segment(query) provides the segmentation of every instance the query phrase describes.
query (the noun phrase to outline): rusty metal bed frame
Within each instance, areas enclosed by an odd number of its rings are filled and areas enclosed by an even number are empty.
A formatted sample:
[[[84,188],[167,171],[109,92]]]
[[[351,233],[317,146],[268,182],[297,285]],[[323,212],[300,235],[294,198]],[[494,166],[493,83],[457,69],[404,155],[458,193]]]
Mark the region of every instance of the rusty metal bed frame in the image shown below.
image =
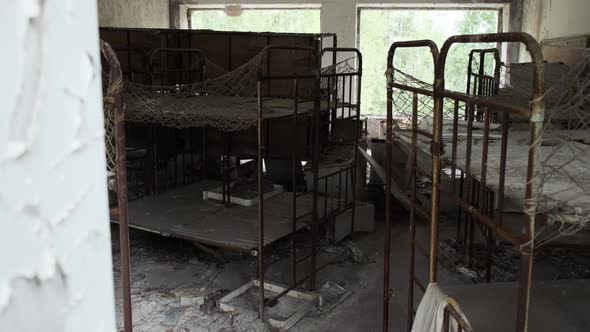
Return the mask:
[[[324,180],[326,188],[329,181],[340,183],[337,195],[328,196],[328,190],[324,190],[324,218],[333,218],[351,209],[351,235],[354,231],[354,224],[356,189],[356,180],[360,121],[360,95],[362,71],[362,56],[356,48],[326,48],[318,54],[315,49],[305,46],[266,46],[266,52],[277,50],[295,50],[309,52],[311,58],[319,64],[324,54],[331,54],[334,61],[339,53],[354,53],[357,58],[357,66],[355,71],[345,73],[317,71],[305,74],[277,75],[264,75],[259,71],[257,89],[258,97],[257,138],[257,182],[258,198],[263,196],[263,160],[265,153],[263,134],[265,127],[265,120],[263,115],[264,103],[262,96],[263,84],[279,80],[287,80],[293,82],[293,130],[297,129],[298,105],[301,98],[309,99],[309,96],[299,96],[299,83],[303,80],[313,80],[315,85],[312,97],[315,103],[315,109],[312,113],[312,150],[311,171],[313,175],[313,205],[311,213],[311,253],[304,257],[297,257],[297,248],[295,237],[291,235],[292,282],[285,290],[272,298],[266,299],[264,295],[265,266],[264,255],[265,244],[264,237],[264,199],[258,199],[258,246],[250,251],[258,260],[257,277],[260,284],[259,303],[259,318],[264,321],[265,307],[273,305],[278,299],[306,282],[312,290],[316,288],[316,273],[332,262],[331,261],[318,266],[317,259],[319,236],[318,199],[320,182]],[[125,153],[124,116],[122,95],[123,85],[121,71],[115,54],[106,42],[102,42],[103,53],[111,67],[109,96],[104,99],[115,104],[115,137],[117,157],[116,162],[116,183],[117,205],[111,209],[111,218],[119,223],[121,247],[121,267],[123,302],[123,331],[132,332],[130,283],[129,225],[127,219],[127,189]],[[331,114],[328,125],[333,125],[333,121],[340,119],[351,119],[356,121],[356,136],[351,141],[343,143],[351,146],[354,156],[349,165],[329,174],[319,176],[320,150],[319,144],[320,134],[320,83],[322,79],[327,80],[329,88],[331,80],[335,79],[334,92],[327,95],[333,107],[327,111]],[[296,200],[306,193],[298,191],[296,166],[302,156],[294,146],[291,151],[293,191],[292,195],[293,207],[292,216],[293,234],[296,230],[296,223],[301,219],[310,215],[297,216],[296,207]],[[298,279],[297,265],[310,261],[310,273]],[[329,199],[331,206],[336,205],[327,216],[326,209]],[[350,177],[352,198],[348,198],[348,183]],[[342,85],[342,94],[339,101],[338,91],[340,87],[338,80]],[[346,184],[342,192],[342,179],[343,175]],[[224,191],[224,197],[231,193]],[[348,83],[348,96],[345,92]]]
[[[393,43],[388,54],[387,116],[386,203],[385,217],[386,221],[383,304],[383,330],[388,331],[388,306],[390,298],[389,280],[391,197],[392,182],[391,177],[393,128],[392,115],[392,96],[395,88],[413,94],[412,110],[413,118],[411,165],[412,173],[412,191],[410,195],[410,251],[407,324],[407,331],[411,330],[414,313],[414,283],[425,291],[425,285],[418,280],[414,272],[414,256],[417,248],[429,261],[428,276],[430,283],[437,282],[440,208],[440,194],[444,191],[465,215],[468,224],[478,224],[487,230],[488,240],[496,235],[507,240],[520,250],[520,273],[517,309],[516,332],[527,332],[534,244],[539,156],[538,149],[544,113],[544,100],[543,60],[540,44],[527,33],[500,33],[495,34],[453,36],[446,41],[440,51],[432,41],[427,40]],[[495,101],[490,97],[496,88],[494,78],[485,76],[481,70],[477,73],[469,72],[468,94],[445,90],[445,65],[448,52],[452,45],[459,43],[479,43],[483,42],[498,43],[517,42],[523,44],[531,56],[534,68],[533,89],[528,108]],[[511,114],[518,114],[529,118],[530,134],[526,185],[523,227],[523,234],[515,234],[502,225],[502,216],[504,196],[508,126],[503,126],[502,133],[499,187],[494,194],[486,187],[487,174],[486,165],[490,128],[495,113],[502,123],[509,123]],[[429,211],[430,231],[429,249],[416,242],[416,176],[419,171],[416,160],[417,144],[417,112],[419,95],[434,98],[434,123],[431,138],[432,173],[429,177],[432,182],[431,206]],[[433,56],[435,82],[432,89],[425,89],[394,83],[392,76],[395,49],[403,47],[418,47],[429,48]],[[477,113],[483,124],[483,144],[481,173],[478,182],[470,172],[472,132]],[[443,156],[442,128],[443,124],[443,104],[446,99],[454,102],[452,158],[450,163],[445,163]],[[466,164],[463,170],[457,166],[457,139],[460,102],[465,105],[467,124],[467,139]],[[445,313],[445,329],[449,328],[448,322],[451,317],[465,332],[469,328],[460,318],[456,311],[448,309]],[[451,167],[452,189],[442,187],[441,174],[444,167]],[[477,54],[482,58],[488,53],[498,54],[491,50],[474,50],[470,55],[470,68],[473,57]],[[494,195],[498,203],[494,206]],[[462,172],[458,179],[457,171]],[[471,226],[469,233],[474,232]]]
[[[264,293],[264,200],[258,200],[259,216],[259,242],[256,255],[258,259],[259,301],[259,313],[260,319],[264,320],[264,308],[275,304],[278,299],[294,289],[301,286],[307,281],[310,290],[316,290],[316,276],[317,272],[330,264],[331,260],[319,266],[317,260],[320,221],[318,217],[319,206],[318,201],[320,182],[325,181],[324,218],[333,218],[351,208],[351,236],[354,231],[354,225],[356,185],[355,176],[358,166],[357,157],[357,148],[360,137],[356,136],[352,142],[348,142],[354,152],[354,157],[350,165],[325,175],[319,176],[320,156],[320,129],[322,125],[320,110],[320,85],[322,78],[328,81],[328,105],[333,105],[330,111],[329,126],[338,118],[338,113],[340,109],[340,119],[356,119],[356,135],[358,135],[360,126],[360,95],[362,71],[362,55],[357,49],[349,48],[325,48],[318,55],[313,48],[301,47],[300,49],[308,50],[321,69],[321,59],[326,54],[331,54],[334,62],[337,57],[338,53],[354,53],[358,59],[357,70],[351,73],[323,73],[319,70],[314,75],[300,75],[260,76],[258,87],[259,118],[258,123],[258,191],[261,198],[263,188],[261,180],[263,176],[262,160],[264,156],[262,135],[263,129],[263,113],[262,87],[264,81],[292,80],[293,84],[294,105],[293,110],[293,131],[297,128],[299,82],[303,79],[315,79],[315,98],[316,106],[312,116],[312,164],[311,169],[313,176],[313,199],[311,233],[311,253],[301,258],[296,256],[297,249],[295,237],[291,235],[291,272],[292,276],[290,284],[282,292],[271,298],[265,300]],[[293,230],[295,230],[297,220],[305,216],[296,217],[296,199],[303,194],[297,192],[296,165],[300,158],[297,154],[297,150],[294,146],[291,152],[293,190],[292,197],[293,203],[292,220]],[[342,93],[342,100],[338,100],[337,82],[335,86],[336,94],[332,93],[330,87],[331,79],[342,80],[342,91],[346,90],[346,83],[348,78],[349,95]],[[310,260],[309,274],[298,279],[297,265],[308,259]],[[327,187],[330,180],[334,181],[338,177],[339,189],[336,198],[328,196]],[[330,197],[331,205],[336,201],[337,207],[327,214],[328,197]],[[351,180],[352,197],[349,203],[347,186],[349,176]],[[345,179],[345,188],[343,192],[341,185],[343,174]],[[356,78],[356,94],[351,93]],[[356,102],[352,101],[356,96]]]
[[[120,256],[122,297],[123,309],[123,331],[128,332],[132,331],[131,283],[130,272],[130,250],[129,237],[128,212],[125,136],[124,111],[124,105],[122,96],[123,88],[123,82],[120,64],[115,53],[108,43],[101,40],[100,44],[101,52],[109,66],[109,81],[106,95],[103,99],[103,103],[111,105],[114,115],[114,130],[115,152],[116,157],[115,166],[115,183],[116,205],[109,209],[110,218],[118,221],[119,225]]]

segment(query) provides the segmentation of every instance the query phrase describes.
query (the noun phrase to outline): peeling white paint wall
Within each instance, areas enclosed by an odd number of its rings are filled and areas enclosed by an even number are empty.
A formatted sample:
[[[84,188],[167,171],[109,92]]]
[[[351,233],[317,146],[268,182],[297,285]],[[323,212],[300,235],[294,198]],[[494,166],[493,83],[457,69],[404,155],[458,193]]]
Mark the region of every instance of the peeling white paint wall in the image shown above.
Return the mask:
[[[99,24],[102,27],[117,27],[140,28],[167,28],[170,26],[169,21],[169,4],[168,0],[98,0]]]
[[[2,45],[0,56],[0,154],[0,249],[0,331],[36,332],[41,331],[115,331],[113,285],[104,152],[100,66],[96,0],[21,0],[4,1],[0,16],[0,38]]]
[[[567,37],[571,37],[579,35],[590,34],[590,0],[524,0],[523,13],[523,21],[522,30],[530,34],[539,41],[547,39]],[[521,60],[526,61],[528,58],[524,49],[521,55]]]
[[[565,37],[570,37],[585,34],[590,34],[590,20],[588,15],[590,14],[590,0],[525,0],[525,7],[523,21],[523,30],[529,33],[540,40]]]

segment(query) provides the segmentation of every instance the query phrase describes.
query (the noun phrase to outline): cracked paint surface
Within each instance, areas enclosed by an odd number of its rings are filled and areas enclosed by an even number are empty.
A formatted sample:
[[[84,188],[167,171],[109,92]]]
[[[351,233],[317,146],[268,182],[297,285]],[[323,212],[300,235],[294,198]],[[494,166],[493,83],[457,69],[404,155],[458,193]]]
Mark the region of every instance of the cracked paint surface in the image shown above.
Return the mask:
[[[99,24],[102,27],[117,27],[140,28],[169,28],[169,0],[98,0]]]
[[[566,1],[546,0],[523,0],[523,18],[522,31],[529,33],[539,41],[547,39],[571,37],[588,34],[590,30],[590,21],[587,17],[587,14],[590,10],[590,1],[586,0],[570,0]],[[521,62],[525,62],[530,61],[530,58],[525,50],[521,50]]]
[[[99,55],[96,2],[87,0],[21,0],[6,1],[0,14],[0,22],[6,27],[0,30],[3,49],[0,59],[0,95],[3,101],[0,113],[0,249],[3,267],[0,271],[0,331],[115,331],[113,284],[107,198]]]

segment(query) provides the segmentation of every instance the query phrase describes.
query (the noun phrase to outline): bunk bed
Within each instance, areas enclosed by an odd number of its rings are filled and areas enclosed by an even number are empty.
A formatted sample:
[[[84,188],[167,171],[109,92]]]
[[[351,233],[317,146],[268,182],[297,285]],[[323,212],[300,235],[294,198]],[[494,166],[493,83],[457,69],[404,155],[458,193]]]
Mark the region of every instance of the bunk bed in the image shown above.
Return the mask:
[[[439,54],[435,44],[430,41],[420,41],[392,44],[388,58],[388,123],[386,168],[391,176],[387,177],[386,193],[397,186],[399,196],[409,196],[406,202],[410,209],[410,272],[408,294],[408,332],[413,327],[415,284],[424,292],[428,287],[415,276],[415,253],[423,254],[429,262],[429,283],[437,283],[439,220],[444,215],[464,220],[464,243],[474,243],[474,229],[479,228],[488,246],[487,282],[490,282],[491,249],[498,238],[516,246],[520,254],[520,280],[515,283],[484,283],[468,286],[441,286],[443,291],[461,304],[470,324],[460,323],[462,317],[452,305],[445,311],[445,332],[449,327],[449,317],[455,317],[455,330],[497,331],[514,329],[518,331],[585,330],[589,326],[586,319],[561,309],[549,315],[539,306],[543,304],[570,308],[583,301],[583,297],[571,292],[577,287],[582,295],[588,282],[531,281],[534,248],[544,245],[560,236],[572,234],[588,227],[589,178],[586,172],[589,159],[588,136],[587,58],[566,72],[558,65],[544,63],[540,45],[526,33],[505,33],[501,34],[458,36],[448,38]],[[456,43],[507,42],[523,43],[531,55],[532,64],[515,64],[500,68],[496,49],[473,50],[469,57],[468,86],[466,94],[450,91],[444,88],[445,61],[450,47]],[[430,48],[435,70],[435,82],[431,84],[415,79],[393,67],[393,55],[398,47],[417,47]],[[411,181],[405,188],[391,170],[392,162],[391,149],[394,142],[407,152]],[[416,241],[415,228],[418,211],[430,221],[430,244],[426,247]],[[427,200],[420,199],[416,180],[425,177],[432,186],[426,192]],[[493,74],[485,73],[483,61],[486,55],[491,55],[496,59]],[[405,129],[393,121],[393,109],[407,119]],[[479,69],[471,70],[473,58],[480,58]],[[491,318],[489,312],[511,320]],[[507,214],[517,214],[519,219],[507,218]],[[481,294],[495,294],[483,301]],[[390,208],[386,207],[386,221],[390,215]],[[386,253],[389,249],[389,242],[386,238]],[[383,296],[389,291],[386,283]],[[469,249],[468,265],[472,255]]]
[[[131,123],[154,123],[175,128],[202,127],[214,128],[222,132],[240,132],[247,136],[256,126],[263,125],[259,138],[265,157],[310,162],[304,169],[292,164],[293,186],[300,188],[302,172],[307,175],[307,189],[297,195],[295,205],[289,199],[289,192],[280,192],[268,200],[268,209],[276,213],[266,221],[269,232],[265,236],[265,244],[270,244],[292,233],[293,229],[290,224],[291,212],[281,211],[297,210],[295,230],[310,226],[314,203],[320,207],[318,218],[322,220],[332,219],[354,204],[353,192],[355,179],[353,175],[355,143],[349,138],[345,144],[331,140],[323,144],[313,141],[315,126],[320,126],[321,119],[313,119],[316,113],[325,115],[335,110],[340,113],[330,122],[324,122],[335,130],[328,135],[337,135],[337,123],[357,118],[356,106],[342,100],[349,97],[327,92],[311,101],[309,96],[298,97],[299,89],[295,90],[292,98],[271,98],[251,96],[235,96],[241,93],[231,89],[230,96],[207,89],[210,85],[227,86],[244,85],[231,80],[244,78],[244,74],[234,71],[208,81],[181,86],[191,92],[181,91],[176,86],[156,87],[126,82],[124,94],[126,105],[126,120]],[[236,179],[229,179],[230,166],[223,162],[223,177],[219,179],[204,177],[202,181],[130,202],[130,226],[178,238],[249,252],[255,250],[258,235],[256,231],[257,209],[255,205],[229,207]],[[281,75],[279,79],[299,81],[312,80],[341,80],[335,87],[328,87],[328,91],[345,86],[347,90],[354,85],[350,79],[360,72],[354,69],[350,72],[336,71],[332,73],[325,70],[320,74],[306,73],[288,76]],[[304,132],[303,148],[299,139],[280,146],[289,150],[281,152],[269,146],[274,137],[273,132],[267,129],[276,119],[292,122],[291,133]],[[258,159],[258,163],[262,163],[255,146],[237,149],[229,144],[221,154],[226,162],[232,155],[238,155],[243,159]],[[220,206],[214,201],[205,198],[204,192],[212,192],[218,187],[222,188],[221,193],[224,206]],[[262,56],[258,56],[244,65],[250,67],[248,75],[260,75],[256,70],[264,60]],[[271,76],[258,78],[261,83],[253,83],[249,93],[262,95],[262,81],[275,79]],[[303,48],[289,46],[269,46],[260,51],[263,56],[275,49],[299,51]],[[316,182],[320,182],[321,188],[315,190]],[[338,156],[343,158],[339,163],[334,161]],[[319,192],[319,198],[310,198]],[[343,51],[334,48],[335,53]],[[235,232],[226,232],[233,228]],[[257,200],[259,195],[251,198]]]
[[[360,52],[355,49],[326,48],[319,52],[313,46],[289,45],[265,45],[249,60],[231,70],[226,70],[209,59],[206,50],[193,48],[157,48],[149,51],[147,70],[140,76],[142,81],[125,80],[122,94],[126,105],[125,114],[127,123],[154,125],[178,129],[201,128],[203,160],[208,144],[215,147],[216,153],[212,158],[222,170],[215,176],[209,176],[204,168],[201,178],[191,184],[157,192],[129,203],[129,226],[140,229],[197,243],[249,253],[257,258],[258,270],[256,282],[260,290],[259,315],[264,320],[266,308],[292,290],[307,283],[310,289],[316,289],[316,272],[326,265],[319,266],[317,259],[321,226],[334,230],[334,222],[338,216],[347,215],[350,234],[354,232],[357,161],[357,148],[360,137],[360,83],[362,63]],[[271,299],[265,298],[265,246],[291,236],[293,269],[291,283]],[[243,171],[241,160],[245,161],[247,177],[246,182],[257,186],[244,189],[254,203],[244,207],[233,203],[235,185],[240,181],[230,175]],[[308,236],[311,246],[304,257],[298,257],[298,245],[293,235],[303,229],[309,229]],[[163,64],[171,55],[189,60],[189,68],[164,68]],[[268,188],[276,189],[275,178],[280,178],[282,189],[267,198]],[[320,59],[325,55],[333,60],[330,65],[322,67]],[[278,174],[272,174],[273,163],[285,165]],[[296,267],[309,264],[308,274],[301,275]],[[206,198],[215,193],[221,194],[221,203]],[[347,54],[353,55],[340,62],[334,61]],[[160,65],[150,60],[161,58]],[[305,36],[312,41],[318,36]],[[188,77],[189,81],[175,82]],[[282,61],[284,66],[274,66]],[[159,135],[152,135],[153,142]]]

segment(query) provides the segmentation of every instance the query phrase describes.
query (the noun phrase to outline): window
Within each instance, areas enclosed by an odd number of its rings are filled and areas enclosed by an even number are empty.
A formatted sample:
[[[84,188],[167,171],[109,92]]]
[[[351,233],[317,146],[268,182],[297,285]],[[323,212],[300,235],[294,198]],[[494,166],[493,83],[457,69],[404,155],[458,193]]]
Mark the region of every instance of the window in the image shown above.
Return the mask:
[[[207,29],[223,31],[277,32],[288,33],[320,33],[320,7],[310,5],[306,6],[272,7],[251,6],[242,5],[233,15],[226,13],[226,7],[222,6],[212,7],[201,7],[189,8],[188,13],[189,27],[193,29]]]
[[[432,39],[440,48],[448,37],[459,34],[492,33],[499,31],[499,22],[501,10],[497,9],[453,8],[428,9],[424,8],[390,8],[360,8],[359,13],[359,33],[358,40],[360,49],[363,55],[363,78],[362,111],[364,115],[384,115],[386,111],[386,96],[384,88],[387,52],[391,44],[396,41],[423,39]],[[464,92],[466,88],[467,67],[469,51],[474,48],[486,48],[495,47],[495,44],[470,44],[452,46],[446,65],[445,80],[446,89]],[[429,83],[433,83],[433,72],[432,57],[427,49],[405,49],[396,51],[394,66],[399,69],[417,78]]]

